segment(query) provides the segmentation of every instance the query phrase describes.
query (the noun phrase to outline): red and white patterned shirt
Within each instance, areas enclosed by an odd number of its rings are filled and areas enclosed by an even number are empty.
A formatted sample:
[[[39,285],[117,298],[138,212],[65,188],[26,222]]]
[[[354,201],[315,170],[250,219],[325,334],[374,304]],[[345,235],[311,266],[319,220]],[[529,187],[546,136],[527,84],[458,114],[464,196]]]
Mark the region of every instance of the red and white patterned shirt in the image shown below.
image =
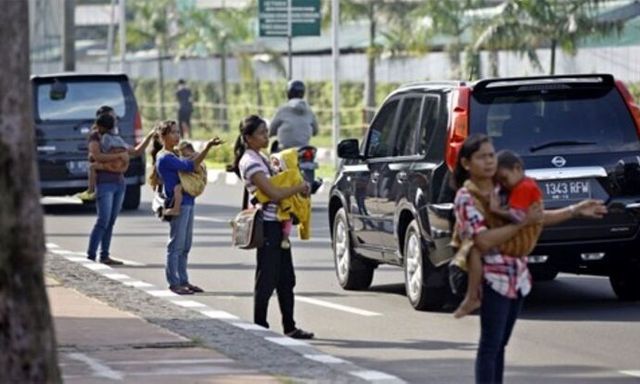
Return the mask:
[[[522,296],[526,296],[531,291],[531,280],[526,257],[514,257],[502,254],[495,247],[483,255],[483,274],[485,280],[493,290],[508,298],[517,298],[519,291]],[[488,229],[486,221],[481,211],[477,209],[475,202],[468,190],[464,187],[459,189],[454,200],[456,221],[456,225],[461,239],[471,239],[480,233]]]

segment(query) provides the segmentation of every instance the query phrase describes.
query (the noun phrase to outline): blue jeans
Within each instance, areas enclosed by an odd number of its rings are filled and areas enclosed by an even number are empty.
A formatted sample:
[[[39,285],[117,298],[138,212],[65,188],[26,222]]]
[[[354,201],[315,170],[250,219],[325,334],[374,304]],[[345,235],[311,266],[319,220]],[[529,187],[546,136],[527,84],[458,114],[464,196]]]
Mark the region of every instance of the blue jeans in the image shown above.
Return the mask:
[[[104,260],[109,258],[109,252],[113,229],[116,219],[122,207],[125,194],[125,186],[124,181],[115,183],[98,183],[96,186],[96,201],[97,219],[90,236],[87,254],[89,259],[95,260],[98,247],[100,244],[100,259]]]
[[[182,205],[181,210],[179,215],[172,218],[170,222],[170,230],[169,239],[167,247],[167,258],[165,271],[167,281],[170,286],[182,286],[189,283],[187,272],[187,260],[191,247],[193,235],[194,209],[194,205]]]
[[[500,294],[485,284],[483,288],[482,297],[482,305],[480,315],[481,329],[481,333],[475,368],[476,383],[503,383],[504,360],[505,348],[508,342],[517,318],[523,303],[523,298],[519,293],[518,298],[514,299],[509,298]]]

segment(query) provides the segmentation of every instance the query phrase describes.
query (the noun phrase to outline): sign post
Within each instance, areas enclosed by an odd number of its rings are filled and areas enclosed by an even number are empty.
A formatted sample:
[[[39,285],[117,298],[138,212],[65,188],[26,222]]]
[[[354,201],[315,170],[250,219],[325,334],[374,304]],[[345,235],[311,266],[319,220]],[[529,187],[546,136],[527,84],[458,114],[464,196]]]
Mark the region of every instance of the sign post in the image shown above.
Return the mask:
[[[321,28],[321,21],[320,0],[259,0],[259,37],[287,37],[288,41],[288,51],[289,69],[288,78],[292,79],[292,38],[298,36],[319,36]]]

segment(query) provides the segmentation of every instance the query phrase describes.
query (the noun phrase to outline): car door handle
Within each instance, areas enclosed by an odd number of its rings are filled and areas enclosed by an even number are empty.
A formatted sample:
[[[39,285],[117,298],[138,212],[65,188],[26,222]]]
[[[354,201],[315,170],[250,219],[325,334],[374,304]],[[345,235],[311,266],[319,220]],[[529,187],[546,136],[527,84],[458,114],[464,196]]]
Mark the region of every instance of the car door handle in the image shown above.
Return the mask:
[[[377,183],[379,179],[380,175],[380,173],[378,172],[373,172],[371,175],[371,182],[373,183]]]
[[[397,172],[396,178],[399,183],[403,183],[408,181],[408,176],[406,172],[402,171],[398,173]]]

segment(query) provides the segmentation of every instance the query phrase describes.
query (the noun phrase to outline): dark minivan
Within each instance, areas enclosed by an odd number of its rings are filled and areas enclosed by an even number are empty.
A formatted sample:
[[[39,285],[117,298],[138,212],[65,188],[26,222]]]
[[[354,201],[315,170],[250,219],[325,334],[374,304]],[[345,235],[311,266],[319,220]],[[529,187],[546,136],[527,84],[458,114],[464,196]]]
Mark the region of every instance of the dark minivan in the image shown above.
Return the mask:
[[[33,110],[36,135],[41,192],[43,196],[54,196],[69,195],[85,190],[88,185],[87,171],[88,163],[88,139],[97,109],[104,104],[114,108],[117,115],[117,125],[119,133],[128,144],[135,145],[141,141],[143,136],[141,119],[136,100],[127,76],[123,74],[86,74],[64,73],[32,76],[31,80],[33,92]],[[140,203],[140,189],[145,180],[145,156],[131,158],[129,167],[125,175],[126,191],[123,209],[137,209]]]
[[[449,245],[453,216],[453,192],[448,183],[461,143],[472,133],[485,133],[491,137],[497,149],[510,149],[522,155],[529,176],[537,180],[544,194],[545,206],[551,209],[569,205],[585,198],[605,200],[609,213],[601,220],[573,220],[544,230],[537,246],[528,260],[534,281],[552,280],[560,272],[608,276],[615,292],[621,300],[640,300],[640,156],[640,111],[625,86],[607,74],[490,79],[471,82],[424,82],[402,86],[388,96],[374,118],[361,145],[354,139],[346,139],[338,145],[338,155],[344,159],[330,193],[329,212],[338,282],[346,289],[365,289],[371,284],[374,269],[380,262],[404,267],[407,296],[414,307],[420,309],[441,306],[447,295],[447,265],[452,253]]]

